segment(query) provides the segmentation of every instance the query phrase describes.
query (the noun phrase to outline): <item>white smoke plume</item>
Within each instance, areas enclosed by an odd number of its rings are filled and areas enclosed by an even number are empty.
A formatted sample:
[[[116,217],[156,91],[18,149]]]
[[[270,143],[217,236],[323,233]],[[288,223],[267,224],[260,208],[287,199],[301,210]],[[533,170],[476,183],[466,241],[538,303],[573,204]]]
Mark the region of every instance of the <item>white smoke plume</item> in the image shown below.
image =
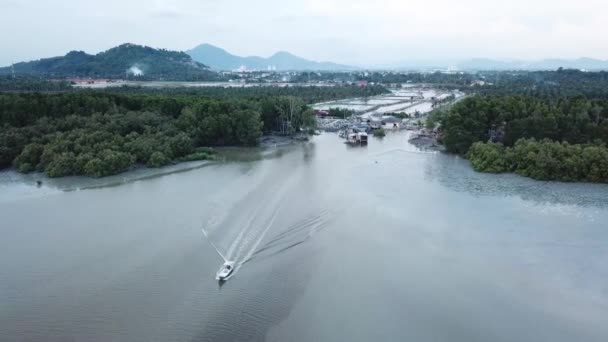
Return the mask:
[[[127,74],[135,76],[142,76],[144,75],[144,71],[136,65],[132,65],[127,71]]]

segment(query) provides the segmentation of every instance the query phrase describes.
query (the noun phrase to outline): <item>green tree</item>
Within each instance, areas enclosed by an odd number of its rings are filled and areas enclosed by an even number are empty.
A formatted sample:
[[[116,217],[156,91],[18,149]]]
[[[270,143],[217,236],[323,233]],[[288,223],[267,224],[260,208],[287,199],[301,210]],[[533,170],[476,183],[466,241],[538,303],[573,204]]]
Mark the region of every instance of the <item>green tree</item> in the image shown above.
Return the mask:
[[[40,144],[36,143],[32,143],[25,146],[25,147],[19,156],[15,160],[15,165],[20,172],[26,173],[31,172],[35,170],[37,165],[40,163],[40,159],[44,150],[44,146]]]
[[[162,152],[157,151],[153,153],[152,154],[150,158],[146,164],[146,166],[151,167],[159,167],[167,165],[170,161]]]
[[[243,145],[247,145],[252,146],[257,144],[260,137],[261,137],[263,124],[260,119],[260,113],[253,110],[241,110],[234,113],[236,123],[235,132],[237,141]]]

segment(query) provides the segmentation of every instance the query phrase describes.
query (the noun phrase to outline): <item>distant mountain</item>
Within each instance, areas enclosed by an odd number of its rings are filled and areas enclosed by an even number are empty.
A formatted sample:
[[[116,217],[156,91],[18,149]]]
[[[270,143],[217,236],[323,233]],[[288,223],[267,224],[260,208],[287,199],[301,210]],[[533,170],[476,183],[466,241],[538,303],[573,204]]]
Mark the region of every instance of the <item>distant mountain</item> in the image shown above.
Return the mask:
[[[504,61],[488,59],[483,59],[479,58],[461,62],[458,66],[459,69],[466,70],[555,70],[561,67],[567,69],[603,70],[608,70],[608,61],[589,58],[581,58],[572,60],[562,59],[546,59],[538,61]]]
[[[291,70],[296,71],[312,70],[316,71],[339,70],[352,70],[356,69],[355,67],[328,62],[317,62],[308,60],[294,55],[287,52],[278,52],[270,57],[266,58],[254,56],[244,57],[234,55],[221,48],[208,44],[202,44],[191,50],[186,51],[194,60],[207,65],[216,70],[234,70],[243,67],[250,70],[266,70],[270,69],[281,71]]]
[[[502,61],[483,58],[477,58],[465,61],[458,64],[458,68],[464,70],[507,70],[520,69],[524,66],[523,62],[515,61]]]
[[[219,78],[218,74],[209,70],[209,66],[193,61],[189,55],[183,52],[170,51],[132,44],[124,44],[95,55],[90,55],[82,51],[71,51],[66,56],[43,59],[35,61],[18,63],[11,67],[0,68],[0,74],[10,74],[14,70],[16,74],[52,77],[134,78],[149,80],[211,80]]]
[[[569,69],[575,69],[598,70],[608,70],[608,59],[607,61],[589,58],[581,58],[573,60],[553,59],[547,59],[539,62],[531,63],[529,66],[530,69],[546,69],[553,70],[557,69],[561,67]]]

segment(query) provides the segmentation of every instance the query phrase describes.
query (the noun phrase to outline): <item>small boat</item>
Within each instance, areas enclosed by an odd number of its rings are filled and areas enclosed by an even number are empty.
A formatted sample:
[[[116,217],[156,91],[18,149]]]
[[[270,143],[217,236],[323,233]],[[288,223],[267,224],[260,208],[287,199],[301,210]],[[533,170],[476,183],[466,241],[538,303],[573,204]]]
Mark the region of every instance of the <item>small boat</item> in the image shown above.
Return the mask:
[[[346,142],[352,145],[367,145],[367,134],[363,127],[352,127],[340,132],[340,137],[346,139]]]
[[[235,262],[231,261],[226,261],[219,270],[216,275],[216,279],[220,281],[225,281],[231,275],[234,270],[234,268]]]
[[[368,136],[366,132],[358,129],[356,128],[352,128],[350,132],[348,133],[347,138],[347,143],[351,144],[352,145],[367,145],[368,141]]]
[[[204,235],[209,243],[216,251],[221,258],[225,261],[221,268],[216,274],[216,280],[219,280],[221,282],[226,281],[231,275],[234,271],[235,265],[235,261],[228,261],[224,255],[220,251],[214,243],[210,240],[206,230],[203,227],[202,231]]]

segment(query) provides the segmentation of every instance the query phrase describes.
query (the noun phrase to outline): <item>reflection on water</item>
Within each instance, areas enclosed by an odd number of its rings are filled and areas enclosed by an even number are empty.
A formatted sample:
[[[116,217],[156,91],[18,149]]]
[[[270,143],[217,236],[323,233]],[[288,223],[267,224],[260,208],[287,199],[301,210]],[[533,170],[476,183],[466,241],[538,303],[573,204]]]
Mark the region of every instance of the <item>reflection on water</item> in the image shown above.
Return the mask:
[[[12,170],[8,170],[0,171],[0,204],[4,201],[11,201],[23,197],[36,197],[64,191],[75,191],[118,186],[130,183],[194,170],[209,165],[210,161],[196,161],[177,164],[157,169],[141,168],[126,173],[100,178],[94,178],[82,176],[78,176],[58,178],[49,178],[41,173],[20,174]]]
[[[435,180],[451,190],[469,193],[476,196],[516,196],[524,200],[547,204],[555,204],[576,205],[586,207],[608,208],[608,185],[602,184],[549,182],[537,181],[512,174],[503,174],[497,175],[473,172],[467,160],[454,156],[442,154],[434,158],[427,159],[425,163],[425,176],[430,180]]]

